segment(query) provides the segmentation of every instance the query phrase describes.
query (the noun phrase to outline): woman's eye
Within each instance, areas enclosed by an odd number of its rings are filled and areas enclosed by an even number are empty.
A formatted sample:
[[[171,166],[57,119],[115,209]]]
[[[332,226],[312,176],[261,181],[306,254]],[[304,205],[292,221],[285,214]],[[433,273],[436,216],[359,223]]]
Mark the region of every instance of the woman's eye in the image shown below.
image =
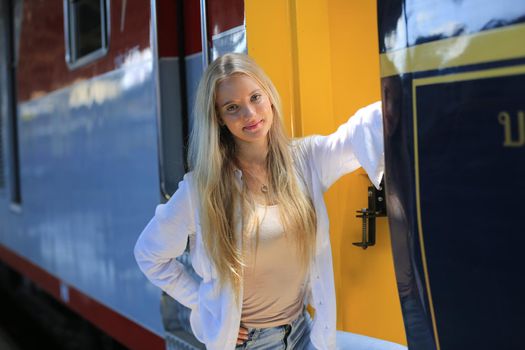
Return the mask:
[[[226,111],[228,112],[232,112],[236,111],[238,107],[236,106],[238,105],[229,105],[226,107]]]
[[[254,94],[251,98],[251,99],[253,102],[257,102],[261,100],[262,97],[261,94]]]

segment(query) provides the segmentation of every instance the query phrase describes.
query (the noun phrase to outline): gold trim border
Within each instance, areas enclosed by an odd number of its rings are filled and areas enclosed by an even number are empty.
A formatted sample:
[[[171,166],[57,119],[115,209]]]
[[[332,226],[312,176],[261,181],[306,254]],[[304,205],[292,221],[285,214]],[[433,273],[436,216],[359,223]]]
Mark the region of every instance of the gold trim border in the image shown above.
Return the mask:
[[[525,24],[521,23],[477,33],[450,38],[427,43],[386,53],[380,55],[381,78],[390,76],[422,71],[447,68],[489,62],[525,57],[525,46],[522,41],[525,36]]]
[[[437,350],[441,350],[438,333],[435,313],[430,285],[430,278],[428,272],[426,253],[425,249],[421,210],[420,193],[419,158],[417,121],[417,87],[436,84],[454,82],[509,76],[525,74],[525,65],[491,69],[462,73],[451,74],[442,76],[425,78],[413,79],[412,84],[412,99],[413,117],[414,139],[414,150],[415,172],[417,220],[418,227],[423,266],[425,277],[425,283],[427,290],[431,315]]]

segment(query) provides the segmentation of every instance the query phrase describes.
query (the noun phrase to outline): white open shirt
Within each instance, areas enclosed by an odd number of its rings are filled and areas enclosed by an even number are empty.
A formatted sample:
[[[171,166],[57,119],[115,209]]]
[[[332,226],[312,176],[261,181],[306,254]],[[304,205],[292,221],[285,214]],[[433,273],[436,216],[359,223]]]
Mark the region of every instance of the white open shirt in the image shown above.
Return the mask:
[[[233,291],[230,287],[218,289],[217,274],[205,251],[199,219],[197,195],[190,172],[184,176],[177,190],[167,203],[157,205],[154,216],[140,235],[134,250],[136,260],[140,268],[150,281],[182,304],[191,309],[190,322],[194,335],[209,349],[216,350],[235,349],[239,330],[242,304],[242,286],[240,293],[240,305],[236,303]],[[318,349],[336,349],[336,300],[329,230],[329,221],[323,194],[340,177],[363,166],[374,186],[378,187],[384,172],[383,126],[380,101],[359,110],[333,134],[326,136],[312,136],[296,140],[291,147],[295,164],[301,177],[301,182],[312,198],[317,216],[317,231],[316,252],[310,271],[308,289],[304,304],[310,304],[315,310],[311,334],[311,342]],[[189,237],[190,241],[190,255],[193,268],[202,279],[200,283],[188,274],[182,264],[174,259],[184,252]],[[238,169],[235,173],[238,181],[242,181],[242,174]]]

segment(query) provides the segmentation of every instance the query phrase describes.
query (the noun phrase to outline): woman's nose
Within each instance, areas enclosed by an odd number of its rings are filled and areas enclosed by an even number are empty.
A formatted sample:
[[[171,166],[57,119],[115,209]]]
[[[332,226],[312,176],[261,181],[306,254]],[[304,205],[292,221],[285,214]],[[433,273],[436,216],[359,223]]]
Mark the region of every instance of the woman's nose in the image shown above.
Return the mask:
[[[250,105],[248,105],[244,107],[243,113],[243,117],[247,119],[250,119],[251,117],[255,116],[256,112],[254,107]]]

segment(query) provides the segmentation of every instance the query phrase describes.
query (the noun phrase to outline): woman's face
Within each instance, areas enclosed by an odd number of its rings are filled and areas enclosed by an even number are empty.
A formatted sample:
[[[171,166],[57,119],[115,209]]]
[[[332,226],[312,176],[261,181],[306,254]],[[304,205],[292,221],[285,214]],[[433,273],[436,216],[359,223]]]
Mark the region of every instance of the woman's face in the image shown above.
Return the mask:
[[[234,75],[225,79],[218,84],[216,94],[216,106],[219,118],[229,130],[234,137],[235,141],[239,146],[245,143],[262,143],[266,141],[267,135],[273,120],[273,110],[268,96],[254,79],[246,75]]]

